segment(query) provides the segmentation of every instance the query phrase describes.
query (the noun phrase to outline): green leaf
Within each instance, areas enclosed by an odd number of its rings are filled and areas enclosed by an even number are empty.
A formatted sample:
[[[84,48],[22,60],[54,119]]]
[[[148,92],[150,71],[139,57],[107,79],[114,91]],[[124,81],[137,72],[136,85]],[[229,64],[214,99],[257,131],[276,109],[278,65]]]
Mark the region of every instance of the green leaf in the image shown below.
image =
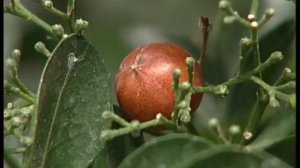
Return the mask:
[[[272,145],[277,143],[283,140],[288,139],[289,139],[291,135],[292,137],[295,136],[296,122],[296,115],[294,111],[290,111],[288,114],[288,110],[284,111],[281,111],[281,115],[280,112],[277,112],[277,116],[273,120],[258,136],[250,145],[249,143],[249,148],[262,150],[271,147]],[[288,108],[283,108],[286,109]]]
[[[254,168],[263,167],[282,168],[286,168],[291,167],[279,159],[263,152],[259,153],[253,153],[247,152],[240,147],[230,146],[221,146],[217,146],[213,148],[208,149],[193,155],[185,158],[185,160],[183,160],[177,165],[173,168],[198,168],[202,167],[207,168],[222,168],[226,167],[235,168]]]
[[[102,112],[106,110],[111,110],[111,96],[110,75],[105,68],[103,60],[98,54],[96,50],[82,37],[74,35],[63,40],[53,52],[47,63],[43,72],[38,92],[37,117],[37,123],[35,139],[32,149],[31,164],[27,167],[50,168],[67,167],[78,168],[83,168],[88,166],[100,151],[105,159],[106,149],[103,142],[100,137],[102,130],[110,128],[111,121],[102,119]]]
[[[281,105],[278,111],[275,112],[275,117],[272,117],[272,120],[266,123],[267,125],[252,143],[249,144],[248,148],[252,150],[266,150],[278,157],[279,157],[286,162],[294,166],[296,157],[295,155],[296,151],[295,143],[296,137],[295,139],[296,129],[296,114],[294,110],[290,108],[288,104],[284,105],[286,106]]]
[[[128,156],[123,161],[119,166],[119,168],[124,168],[141,167],[145,168],[150,167],[148,168],[165,167],[172,167],[180,162],[188,156],[210,147],[213,145],[210,141],[199,137],[188,134],[169,134],[167,135],[152,139],[147,142]]]

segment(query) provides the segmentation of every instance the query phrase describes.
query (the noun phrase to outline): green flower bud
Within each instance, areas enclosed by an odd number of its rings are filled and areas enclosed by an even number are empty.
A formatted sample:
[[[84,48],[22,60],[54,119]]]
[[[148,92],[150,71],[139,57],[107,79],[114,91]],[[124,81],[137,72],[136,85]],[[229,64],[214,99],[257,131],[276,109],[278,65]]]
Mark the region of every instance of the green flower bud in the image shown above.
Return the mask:
[[[220,9],[225,10],[230,8],[231,4],[226,0],[221,0],[220,2],[219,0],[219,5],[218,5]]]
[[[51,53],[49,51],[46,47],[44,43],[40,42],[37,42],[34,47],[37,52],[42,54],[48,57]]]
[[[233,125],[229,127],[229,133],[232,135],[236,135],[241,133],[241,130],[239,125]]]
[[[225,18],[224,16],[223,22],[226,24],[230,24],[234,22],[235,20],[236,22],[236,17],[234,16],[226,16]]]
[[[43,7],[47,8],[48,9],[52,9],[53,7],[53,2],[50,0],[43,0],[42,3]]]
[[[267,17],[272,17],[274,15],[275,11],[273,8],[270,8],[266,9],[265,13]]]
[[[82,33],[88,26],[88,22],[84,20],[80,19],[77,19],[75,22],[75,29],[77,33],[82,34]]]
[[[187,82],[183,82],[180,87],[181,87],[182,90],[186,90],[190,89],[191,85],[191,84]]]
[[[64,34],[64,27],[63,29],[62,25],[58,24],[56,24],[52,26],[52,31],[54,35],[54,36],[58,37],[62,37]]]
[[[208,123],[208,126],[212,128],[217,128],[219,125],[219,120],[216,118],[211,118]]]

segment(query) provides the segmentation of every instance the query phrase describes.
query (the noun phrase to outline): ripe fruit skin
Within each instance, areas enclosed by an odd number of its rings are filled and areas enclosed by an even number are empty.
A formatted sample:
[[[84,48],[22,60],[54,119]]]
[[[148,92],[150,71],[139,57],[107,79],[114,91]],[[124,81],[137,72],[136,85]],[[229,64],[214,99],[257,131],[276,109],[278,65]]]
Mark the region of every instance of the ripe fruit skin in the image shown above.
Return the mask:
[[[134,120],[138,120],[141,122],[148,121],[155,118],[158,113],[160,113],[164,116],[170,119],[175,107],[175,94],[173,90],[173,71],[178,68],[181,70],[181,75],[180,82],[188,81],[188,74],[185,59],[191,55],[190,53],[181,47],[170,43],[152,43],[154,44],[149,44],[136,49],[126,56],[120,66],[119,72],[116,76],[115,84],[115,88],[117,99],[121,108],[129,119]],[[194,86],[203,86],[201,70],[200,65],[196,63],[194,70]],[[202,94],[193,94],[191,100],[191,112],[194,112],[200,104],[202,98]]]

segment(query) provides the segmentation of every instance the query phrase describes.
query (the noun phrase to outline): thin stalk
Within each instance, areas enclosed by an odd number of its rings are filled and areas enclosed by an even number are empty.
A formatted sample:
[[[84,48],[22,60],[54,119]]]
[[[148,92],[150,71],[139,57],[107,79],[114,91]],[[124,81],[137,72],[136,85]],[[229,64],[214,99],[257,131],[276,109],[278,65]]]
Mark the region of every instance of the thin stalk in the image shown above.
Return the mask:
[[[13,78],[14,83],[15,83],[20,90],[34,98],[35,96],[21,81],[17,75],[16,74],[15,78]]]
[[[23,92],[18,88],[12,85],[6,81],[4,81],[4,87],[7,92],[11,92],[12,93],[19,96],[25,100],[33,104],[35,103],[35,98],[34,98],[31,96]]]
[[[135,126],[130,125],[130,126],[125,127],[113,130],[106,130],[102,132],[101,136],[107,141],[115,138],[116,137],[131,133],[131,132],[135,131],[139,131],[148,128],[161,125],[165,125],[167,126],[176,128],[176,126],[170,121],[164,118],[156,118],[156,119],[141,123]]]
[[[259,4],[259,0],[252,0],[251,9],[250,10],[250,14],[254,15],[256,19]]]
[[[265,93],[261,92],[259,92],[257,96],[257,99],[254,106],[253,107],[250,118],[244,130],[244,134],[246,132],[248,132],[252,134],[252,136],[256,133],[255,131],[257,127],[263,113],[268,104],[268,97]],[[246,139],[244,138],[242,138],[240,142],[240,144],[244,144],[246,143]]]
[[[49,7],[43,4],[41,5],[49,12],[54,15],[63,19],[64,20],[69,20],[69,16],[65,13],[54,7],[53,6]],[[44,3],[42,0],[41,3]]]
[[[200,21],[200,27],[202,31],[203,35],[201,50],[201,52],[200,56],[198,60],[198,63],[201,65],[202,60],[204,59],[206,54],[208,42],[209,32],[211,28],[211,25],[210,25],[208,17],[205,17],[201,16]]]
[[[4,12],[10,13],[32,22],[39,26],[51,34],[52,34],[52,27],[47,23],[31,12],[24,7],[20,1],[21,0],[12,0],[12,5],[7,7],[5,7]]]
[[[69,17],[69,25],[71,32],[74,32],[75,16],[75,0],[68,0],[67,9],[67,14]]]
[[[228,89],[229,87],[238,83],[240,83],[250,79],[253,75],[257,74],[270,66],[278,62],[283,59],[283,57],[280,52],[275,52],[271,54],[271,55],[266,61],[261,64],[257,66],[253,69],[249,71],[244,74],[240,74],[232,78],[225,82],[215,86],[198,87],[194,86],[193,88],[193,92],[201,93],[204,92],[208,92],[216,94],[220,93],[223,88]]]
[[[276,91],[276,87],[271,86],[263,81],[261,79],[254,76],[253,76],[249,79],[251,80],[255,83],[257,84],[266,91],[267,91],[268,94],[273,94],[279,99],[284,101],[289,102],[290,98],[289,96],[277,90]]]

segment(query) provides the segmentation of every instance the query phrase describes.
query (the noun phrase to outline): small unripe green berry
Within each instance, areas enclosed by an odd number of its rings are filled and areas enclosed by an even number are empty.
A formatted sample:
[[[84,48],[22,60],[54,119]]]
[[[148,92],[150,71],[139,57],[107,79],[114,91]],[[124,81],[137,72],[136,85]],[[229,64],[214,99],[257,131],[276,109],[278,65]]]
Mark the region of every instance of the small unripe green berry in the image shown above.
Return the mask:
[[[254,14],[249,14],[247,17],[248,21],[252,22],[255,21],[256,18]]]
[[[9,110],[13,109],[13,104],[14,103],[11,102],[7,103],[7,109],[11,109]]]
[[[105,120],[106,119],[110,118],[112,112],[108,111],[104,111],[102,114],[102,116]]]
[[[226,24],[230,24],[234,22],[235,20],[236,22],[236,17],[234,16],[226,16],[225,18],[224,16],[223,22]]]
[[[250,39],[246,37],[245,37],[241,39],[240,44],[246,46],[250,46],[251,44],[251,39]]]
[[[156,115],[156,119],[160,119],[164,116],[160,113],[159,113]]]
[[[131,121],[131,126],[136,130],[138,130],[140,126],[140,122],[138,120],[135,120]]]
[[[191,84],[187,82],[183,82],[180,86],[180,87],[182,90],[186,90],[190,89],[191,85]]]
[[[244,139],[249,140],[252,138],[253,134],[251,132],[247,131],[246,130],[243,134]]]
[[[256,21],[252,21],[250,24],[251,28],[255,28],[253,29],[258,28],[258,22]]]
[[[190,122],[191,118],[190,114],[190,110],[185,110],[187,111],[184,111],[180,117],[180,121],[184,123],[186,123]]]
[[[16,64],[15,60],[11,59],[13,58],[8,58],[6,61],[6,65],[9,67],[14,67]]]
[[[175,69],[174,73],[173,74],[173,78],[175,78],[175,79],[180,77],[181,73],[181,70],[179,69]]]
[[[230,3],[226,0],[221,0],[219,3],[219,8],[223,10],[230,8]]]
[[[195,61],[193,57],[187,57],[185,61],[186,61],[186,62],[189,67],[193,67],[195,63]]]
[[[181,101],[178,105],[179,108],[184,108],[188,107],[188,105],[186,101]]]
[[[19,49],[14,49],[12,53],[13,60],[14,58],[16,62],[19,62],[21,55],[21,53]]]
[[[22,122],[21,118],[16,116],[17,117],[13,117],[12,120],[12,125],[16,127],[19,127],[20,126]]]
[[[64,33],[64,27],[63,29],[62,25],[58,24],[56,24],[52,26],[52,31],[54,35],[54,36],[58,37],[62,37]]]
[[[241,131],[240,126],[236,125],[231,125],[229,128],[229,133],[232,135],[236,135],[241,133]]]
[[[21,143],[26,144],[24,145],[29,146],[33,143],[33,139],[29,137],[23,137],[20,139]]]
[[[220,85],[219,87],[218,85],[216,92],[215,93],[216,95],[220,95],[224,97],[225,96],[229,93],[228,87],[225,85]]]
[[[75,29],[77,33],[82,33],[88,26],[88,22],[84,20],[80,19],[77,19],[75,22]]]
[[[37,42],[34,47],[37,52],[42,54],[46,56],[49,56],[50,54],[49,50],[46,48],[45,44],[41,42]]]
[[[274,15],[275,11],[273,8],[268,8],[268,10],[267,8],[265,12],[266,16],[271,17]]]
[[[270,57],[274,62],[277,62],[283,59],[283,56],[281,52],[279,51],[275,51],[277,52],[273,52]]]
[[[219,120],[216,118],[211,118],[208,123],[208,126],[212,128],[215,128],[219,126]]]
[[[284,67],[284,73],[291,73],[292,72],[290,68],[286,67],[285,69]]]
[[[50,0],[43,0],[42,3],[43,6],[48,9],[52,9],[53,7],[53,2]]]

